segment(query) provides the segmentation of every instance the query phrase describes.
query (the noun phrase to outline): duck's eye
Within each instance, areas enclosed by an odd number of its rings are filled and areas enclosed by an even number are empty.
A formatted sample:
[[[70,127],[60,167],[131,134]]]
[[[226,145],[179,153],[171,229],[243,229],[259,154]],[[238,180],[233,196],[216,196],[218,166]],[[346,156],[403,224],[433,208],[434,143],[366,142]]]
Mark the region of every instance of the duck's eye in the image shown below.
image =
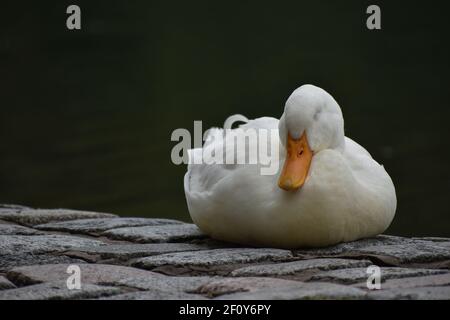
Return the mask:
[[[304,152],[303,149],[298,152],[298,156],[301,156],[303,153]]]

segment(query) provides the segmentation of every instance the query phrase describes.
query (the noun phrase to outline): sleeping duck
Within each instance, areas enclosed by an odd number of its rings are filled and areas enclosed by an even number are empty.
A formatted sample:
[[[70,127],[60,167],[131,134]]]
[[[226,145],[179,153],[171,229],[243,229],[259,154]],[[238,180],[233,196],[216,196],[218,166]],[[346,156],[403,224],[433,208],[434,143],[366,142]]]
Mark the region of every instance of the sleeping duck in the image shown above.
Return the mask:
[[[383,166],[376,162],[362,146],[344,135],[344,121],[340,107],[333,97],[323,89],[312,85],[303,85],[294,91],[286,101],[281,119],[266,117],[246,121],[234,135],[244,134],[247,129],[262,130],[276,130],[278,136],[270,141],[280,151],[270,156],[279,166],[275,174],[261,174],[261,164],[250,164],[237,161],[234,165],[215,163],[194,163],[191,159],[184,180],[184,186],[189,212],[194,223],[205,233],[216,239],[245,245],[284,248],[315,247],[326,246],[374,236],[385,231],[393,219],[396,209],[396,194],[393,182]],[[210,149],[227,151],[227,134],[216,135],[223,130],[214,128],[215,139],[206,138],[203,147],[190,150],[189,157],[200,156]],[[257,150],[261,141],[247,141],[248,150]],[[249,156],[236,154],[237,158]]]

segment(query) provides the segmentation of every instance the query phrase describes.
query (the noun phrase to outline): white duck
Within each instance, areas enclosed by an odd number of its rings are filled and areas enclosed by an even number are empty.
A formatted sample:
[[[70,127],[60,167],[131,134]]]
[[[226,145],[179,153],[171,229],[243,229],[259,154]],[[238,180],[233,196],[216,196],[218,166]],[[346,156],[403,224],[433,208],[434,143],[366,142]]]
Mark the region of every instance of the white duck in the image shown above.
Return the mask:
[[[184,187],[190,214],[195,224],[204,232],[214,238],[247,245],[289,248],[324,246],[374,236],[385,231],[393,219],[396,209],[396,194],[392,180],[382,165],[378,164],[364,148],[344,135],[344,123],[341,109],[332,96],[322,89],[312,85],[303,85],[294,91],[286,102],[284,112],[280,120],[266,117],[252,120],[239,128],[278,129],[280,153],[277,175],[260,175],[260,165],[250,164],[223,165],[219,164],[189,164],[184,180]],[[201,155],[205,148],[222,147],[227,138],[208,142],[201,148],[190,150],[190,159],[195,152]]]

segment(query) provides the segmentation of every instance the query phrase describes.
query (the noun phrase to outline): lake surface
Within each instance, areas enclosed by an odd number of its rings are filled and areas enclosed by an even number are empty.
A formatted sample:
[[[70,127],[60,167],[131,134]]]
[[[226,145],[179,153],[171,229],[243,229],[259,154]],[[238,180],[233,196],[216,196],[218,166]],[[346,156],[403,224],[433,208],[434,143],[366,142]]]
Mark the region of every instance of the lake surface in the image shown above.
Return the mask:
[[[104,1],[80,2],[82,13],[82,31],[68,31],[65,26],[65,7],[71,3],[62,2],[56,4],[34,4],[26,9],[8,3],[0,34],[1,105],[0,110],[0,203],[16,203],[39,207],[62,207],[114,212],[126,216],[164,217],[189,220],[182,180],[186,167],[171,164],[170,152],[175,143],[170,141],[171,132],[178,127],[193,130],[193,120],[202,120],[204,127],[220,126],[229,115],[240,112],[250,118],[264,116],[280,117],[285,101],[294,88],[310,82],[329,91],[339,103],[344,113],[346,135],[363,145],[389,172],[397,189],[398,205],[397,214],[388,234],[450,236],[449,192],[450,188],[449,97],[449,30],[444,2],[416,6],[405,1],[382,5],[382,30],[370,31],[365,27],[365,9],[369,3],[354,1],[339,4],[331,1],[305,2],[265,5],[255,1],[236,3],[137,1],[132,3]]]

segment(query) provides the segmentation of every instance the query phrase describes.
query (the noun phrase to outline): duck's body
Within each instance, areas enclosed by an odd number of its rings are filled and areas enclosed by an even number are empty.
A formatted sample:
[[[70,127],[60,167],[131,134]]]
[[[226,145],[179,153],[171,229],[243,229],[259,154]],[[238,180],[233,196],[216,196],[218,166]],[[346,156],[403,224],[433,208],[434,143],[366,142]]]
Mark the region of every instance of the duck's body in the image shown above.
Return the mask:
[[[343,136],[343,122],[342,126],[342,137],[336,137],[341,132],[328,129],[318,132],[311,123],[294,122],[293,126],[287,118],[304,117],[305,107],[297,109],[303,112],[297,113],[288,108],[289,99],[285,111],[280,121],[274,118],[260,118],[250,121],[240,128],[247,128],[278,130],[281,140],[277,139],[273,142],[278,144],[280,157],[272,157],[272,161],[278,161],[278,172],[273,175],[261,175],[261,164],[189,164],[184,183],[186,196],[191,217],[200,229],[214,238],[247,245],[291,248],[329,245],[377,235],[386,229],[394,217],[396,206],[395,188],[389,176],[383,167],[376,162],[364,148],[352,140]],[[287,136],[287,131],[297,137],[292,141],[298,141],[301,134],[305,131],[313,153],[305,180],[300,187],[290,188],[291,180],[283,186],[281,180],[286,171],[287,153],[283,137]],[[311,86],[303,86],[297,90],[310,96],[312,91],[317,96],[319,88]],[[212,148],[226,144],[226,138],[207,143],[203,148]],[[332,120],[327,121],[328,111],[326,107],[318,113],[324,112],[325,119],[316,122],[333,123],[335,114],[331,112]],[[205,151],[200,148],[191,150],[198,155]]]

